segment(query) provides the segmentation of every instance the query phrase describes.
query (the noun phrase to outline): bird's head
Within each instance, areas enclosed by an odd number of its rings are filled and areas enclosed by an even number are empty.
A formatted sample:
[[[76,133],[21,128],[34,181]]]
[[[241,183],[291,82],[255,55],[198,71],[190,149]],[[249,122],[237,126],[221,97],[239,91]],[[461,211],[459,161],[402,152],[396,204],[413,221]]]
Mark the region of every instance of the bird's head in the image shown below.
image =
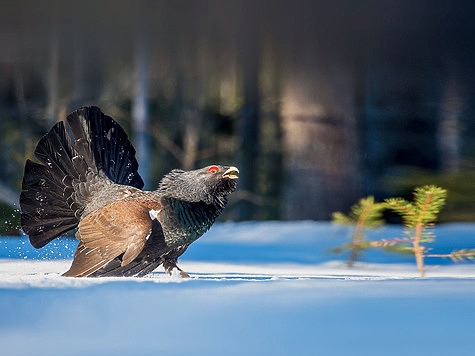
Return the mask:
[[[239,170],[233,166],[212,165],[200,169],[189,171],[177,170],[173,170],[163,178],[159,187],[159,191],[163,196],[183,200],[189,202],[204,202],[208,204],[225,204],[226,200],[226,196],[233,192],[237,187],[237,182]]]

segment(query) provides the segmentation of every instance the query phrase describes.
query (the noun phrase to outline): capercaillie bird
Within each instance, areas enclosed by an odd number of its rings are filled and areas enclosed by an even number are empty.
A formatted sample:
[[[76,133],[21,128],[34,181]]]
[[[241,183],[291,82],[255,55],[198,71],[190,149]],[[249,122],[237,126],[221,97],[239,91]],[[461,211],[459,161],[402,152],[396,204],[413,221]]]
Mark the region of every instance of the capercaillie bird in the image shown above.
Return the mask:
[[[29,237],[31,244],[36,248],[41,248],[66,231],[78,228],[75,235],[79,242],[71,267],[62,275],[72,277],[103,276],[142,276],[162,265],[169,274],[176,267],[184,278],[189,276],[176,265],[178,257],[184,253],[188,246],[208,230],[226,206],[228,195],[237,188],[238,168],[230,166],[214,165],[191,171],[173,170],[164,177],[155,191],[142,191],[144,184],[139,174],[135,151],[124,130],[111,117],[104,115],[98,107],[86,107],[71,113],[67,118],[67,125],[60,121],[40,140],[34,153],[40,164],[27,159],[24,174],[20,199],[22,229]]]

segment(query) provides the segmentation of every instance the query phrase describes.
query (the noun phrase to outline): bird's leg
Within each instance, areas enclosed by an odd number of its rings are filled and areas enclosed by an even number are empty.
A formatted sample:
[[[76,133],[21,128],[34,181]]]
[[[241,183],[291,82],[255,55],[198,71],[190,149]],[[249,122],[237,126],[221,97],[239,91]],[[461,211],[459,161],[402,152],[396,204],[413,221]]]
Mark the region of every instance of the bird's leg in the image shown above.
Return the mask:
[[[176,261],[170,260],[165,259],[164,261],[163,259],[163,265],[166,272],[167,273],[171,275],[174,268],[176,268],[179,272],[180,270],[180,276],[183,278],[190,278],[190,276],[176,265]]]

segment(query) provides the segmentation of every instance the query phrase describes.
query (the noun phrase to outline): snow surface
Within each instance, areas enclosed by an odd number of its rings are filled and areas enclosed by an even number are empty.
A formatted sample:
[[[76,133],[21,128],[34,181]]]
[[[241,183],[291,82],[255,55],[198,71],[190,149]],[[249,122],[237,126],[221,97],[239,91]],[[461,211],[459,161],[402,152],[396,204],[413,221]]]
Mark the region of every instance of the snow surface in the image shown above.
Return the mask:
[[[475,264],[454,264],[438,260],[442,265],[429,271],[426,279],[420,279],[412,259],[373,251],[366,254],[363,261],[350,270],[343,263],[345,256],[334,256],[327,250],[346,241],[347,230],[317,222],[287,223],[272,222],[260,223],[220,223],[186,252],[179,265],[193,277],[185,280],[176,275],[168,276],[161,269],[143,278],[90,278],[80,279],[60,277],[69,267],[76,244],[72,239],[62,239],[39,251],[32,249],[26,238],[0,238],[0,355],[243,355],[450,355],[458,353],[473,354],[473,336],[475,332]],[[475,248],[475,224],[449,224],[438,227],[434,253],[444,253],[456,248]],[[381,231],[380,237],[399,237],[403,231],[399,226],[391,226]]]

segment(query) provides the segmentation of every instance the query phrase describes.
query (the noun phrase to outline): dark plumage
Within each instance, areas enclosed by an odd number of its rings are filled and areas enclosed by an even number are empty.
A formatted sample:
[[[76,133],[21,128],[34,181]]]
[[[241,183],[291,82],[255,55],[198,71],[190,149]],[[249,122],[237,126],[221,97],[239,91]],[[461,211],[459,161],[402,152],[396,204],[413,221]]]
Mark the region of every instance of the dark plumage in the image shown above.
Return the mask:
[[[135,158],[135,151],[122,128],[111,118],[105,115],[96,106],[80,109],[70,114],[67,119],[72,135],[72,141],[63,122],[59,122],[40,140],[34,154],[41,164],[30,161],[26,162],[20,201],[22,227],[34,248],[41,248],[62,233],[77,227],[76,236],[79,242],[71,268],[63,275],[75,277],[98,276],[143,276],[162,264],[170,274],[174,267],[179,269],[184,277],[189,276],[176,266],[177,259],[184,253],[188,246],[208,230],[226,206],[227,196],[235,190],[238,170],[234,167],[215,165],[192,171],[174,170],[165,176],[156,191],[142,191],[143,182],[137,171],[138,164]]]

